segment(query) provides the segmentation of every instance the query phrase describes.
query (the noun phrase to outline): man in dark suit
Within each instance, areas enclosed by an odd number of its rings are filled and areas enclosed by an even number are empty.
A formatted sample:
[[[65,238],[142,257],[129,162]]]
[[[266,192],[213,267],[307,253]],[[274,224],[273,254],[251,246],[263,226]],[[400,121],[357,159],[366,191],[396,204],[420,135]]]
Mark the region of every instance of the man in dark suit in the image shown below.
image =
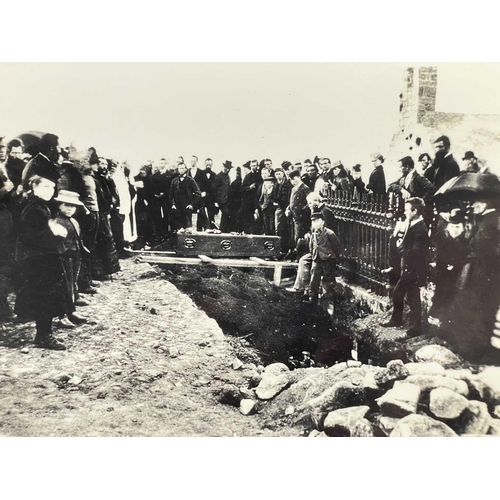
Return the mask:
[[[385,175],[383,167],[384,157],[380,153],[376,153],[372,155],[372,161],[374,165],[374,169],[370,175],[368,184],[366,185],[366,189],[370,192],[376,195],[386,195],[386,184]]]
[[[310,225],[310,209],[307,202],[307,197],[310,193],[310,189],[303,183],[299,172],[295,171],[291,171],[289,178],[293,187],[291,192],[289,205],[286,209],[285,213],[287,217],[292,218],[294,226],[294,243],[297,244],[298,239],[303,238],[305,234],[309,231]]]
[[[256,234],[255,225],[255,219],[254,219],[258,204],[258,195],[259,189],[263,181],[258,169],[258,164],[257,160],[252,160],[250,163],[250,170],[244,178],[241,184],[240,192],[241,194],[241,204],[236,216],[238,231],[247,233],[248,234]]]
[[[173,178],[171,183],[169,197],[171,204],[171,208],[176,216],[176,229],[187,228],[192,228],[192,214],[198,204],[198,200],[202,197],[198,186],[194,180],[186,174],[186,167],[182,162],[178,166],[178,176]]]
[[[434,146],[436,153],[433,166],[429,168],[431,171],[428,177],[438,190],[445,182],[454,177],[460,175],[460,168],[450,152],[450,148],[451,144],[449,138],[446,136],[441,136],[434,141]]]
[[[422,332],[421,323],[421,310],[420,287],[427,285],[427,265],[429,240],[427,227],[424,222],[423,215],[425,208],[425,202],[420,198],[407,198],[405,202],[405,229],[403,237],[397,241],[396,245],[401,255],[401,274],[394,290],[392,299],[394,308],[389,322],[380,325],[384,327],[401,327],[403,322],[403,310],[405,295],[410,308],[408,336],[420,336]]]
[[[436,187],[427,178],[420,175],[414,168],[414,161],[409,155],[399,160],[400,164],[400,169],[402,176],[399,180],[389,186],[388,191],[396,193],[404,200],[414,197],[422,198],[426,206],[424,213],[424,218],[426,225],[431,226],[433,219],[433,196],[436,191]]]
[[[216,174],[212,185],[212,189],[214,202],[214,206],[220,210],[221,214],[220,229],[222,233],[226,233],[230,231],[228,213],[228,201],[231,183],[229,175],[230,170],[232,167],[232,162],[227,160],[227,161],[223,163],[223,170]]]
[[[204,171],[197,167],[198,157],[193,154],[191,161],[191,166],[187,172],[188,177],[191,177],[196,183],[201,193],[200,197],[197,201],[197,205],[193,208],[198,212],[196,226],[198,231],[202,231],[208,229],[210,223],[208,214],[206,201],[211,192],[211,184]]]
[[[285,253],[290,250],[290,229],[285,212],[289,204],[292,187],[290,182],[286,177],[284,170],[281,168],[276,168],[275,173],[276,183],[274,187],[274,204],[276,208],[275,215],[275,234],[281,238],[281,251]]]
[[[422,153],[418,158],[418,162],[420,163],[421,167],[421,171],[424,177],[425,177],[432,182],[433,177],[434,179],[435,168],[432,163],[432,159],[428,153]]]

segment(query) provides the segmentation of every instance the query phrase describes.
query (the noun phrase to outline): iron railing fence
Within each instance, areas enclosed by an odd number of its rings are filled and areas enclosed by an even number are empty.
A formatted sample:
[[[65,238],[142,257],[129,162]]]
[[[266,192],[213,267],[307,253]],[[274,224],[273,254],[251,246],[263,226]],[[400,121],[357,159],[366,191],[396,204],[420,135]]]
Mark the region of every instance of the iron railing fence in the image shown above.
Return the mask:
[[[387,274],[382,271],[390,267],[389,258],[389,239],[394,229],[396,219],[402,215],[402,203],[399,197],[392,196],[392,192],[387,196],[368,194],[358,199],[341,190],[331,191],[327,195],[326,205],[333,211],[337,224],[336,233],[339,238],[343,248],[343,255],[339,260],[339,268],[351,279],[355,279],[375,289],[380,293],[387,290],[389,283]]]

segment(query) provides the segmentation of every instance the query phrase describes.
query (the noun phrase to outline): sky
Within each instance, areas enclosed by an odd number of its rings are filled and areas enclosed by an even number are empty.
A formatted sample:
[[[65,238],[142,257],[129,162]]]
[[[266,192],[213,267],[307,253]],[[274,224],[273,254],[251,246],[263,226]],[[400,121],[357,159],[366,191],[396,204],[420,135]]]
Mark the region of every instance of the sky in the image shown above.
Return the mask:
[[[80,150],[94,145],[100,155],[128,161],[134,168],[147,161],[166,157],[172,164],[180,154],[188,161],[191,155],[213,158],[216,171],[225,159],[239,165],[252,158],[261,159],[269,156],[277,166],[285,159],[294,162],[319,155],[342,161],[348,168],[356,163],[369,164],[369,155],[375,151],[386,152],[398,124],[399,100],[404,69],[416,63],[0,63],[0,106],[2,119],[0,134],[9,138],[31,129],[58,134],[63,146],[73,142]],[[500,114],[500,63],[443,63],[438,65],[437,111]]]

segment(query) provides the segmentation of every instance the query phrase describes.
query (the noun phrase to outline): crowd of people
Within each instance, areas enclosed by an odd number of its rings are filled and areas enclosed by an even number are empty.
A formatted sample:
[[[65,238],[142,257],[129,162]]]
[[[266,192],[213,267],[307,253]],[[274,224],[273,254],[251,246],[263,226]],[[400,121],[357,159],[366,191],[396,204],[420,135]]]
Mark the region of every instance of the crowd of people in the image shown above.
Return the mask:
[[[317,304],[320,297],[333,293],[338,259],[344,251],[336,233],[335,215],[327,201],[334,191],[352,199],[397,197],[405,208],[391,238],[391,267],[387,270],[392,287],[393,313],[385,327],[402,326],[405,297],[410,308],[408,336],[419,335],[423,332],[420,289],[428,284],[429,274],[436,288],[430,315],[440,326],[441,334],[475,359],[495,358],[500,348],[500,316],[496,317],[500,302],[500,219],[496,208],[500,195],[500,180],[480,164],[472,151],[464,152],[462,170],[453,157],[449,138],[443,135],[434,141],[435,156],[423,152],[416,162],[410,155],[399,159],[401,178],[387,186],[384,169],[384,158],[379,152],[372,155],[373,168],[365,185],[359,163],[348,169],[341,163],[322,156],[296,164],[284,160],[277,168],[270,159],[251,160],[238,167],[225,160],[216,174],[212,158],[205,158],[202,169],[193,155],[188,166],[181,156],[172,166],[164,157],[158,162],[147,162],[133,177],[127,163],[100,156],[94,147],[82,154],[60,146],[56,135],[47,134],[27,149],[20,138],[0,146],[0,319],[36,320],[36,345],[51,349],[66,348],[51,335],[54,317],[58,326],[70,328],[87,320],[76,309],[89,304],[85,294],[98,293],[97,287],[120,269],[120,258],[128,255],[127,248],[143,249],[160,243],[175,232],[192,231],[275,235],[280,237],[282,258],[298,259],[299,265],[295,284],[286,291],[304,294],[310,302]],[[467,181],[464,189],[451,196],[444,188],[456,177]],[[14,291],[15,304],[13,312],[6,297]]]

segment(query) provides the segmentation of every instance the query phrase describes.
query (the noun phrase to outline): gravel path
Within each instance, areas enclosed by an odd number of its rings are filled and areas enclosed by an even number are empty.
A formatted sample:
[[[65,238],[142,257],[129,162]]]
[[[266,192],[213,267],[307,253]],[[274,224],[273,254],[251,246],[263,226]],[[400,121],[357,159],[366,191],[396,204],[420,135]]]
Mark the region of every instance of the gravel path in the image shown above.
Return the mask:
[[[130,259],[122,261],[122,270],[113,281],[103,283],[100,294],[90,297],[92,305],[79,308],[79,312],[91,318],[91,323],[72,330],[59,330],[56,334],[68,347],[68,351],[56,352],[33,347],[34,323],[20,325],[12,323],[0,324],[0,436],[291,436],[299,434],[297,430],[286,429],[276,432],[261,427],[258,415],[242,416],[237,408],[219,403],[218,392],[225,383],[243,384],[242,371],[233,370],[231,365],[236,359],[235,351],[216,323],[196,307],[191,300],[146,264],[137,263]]]

